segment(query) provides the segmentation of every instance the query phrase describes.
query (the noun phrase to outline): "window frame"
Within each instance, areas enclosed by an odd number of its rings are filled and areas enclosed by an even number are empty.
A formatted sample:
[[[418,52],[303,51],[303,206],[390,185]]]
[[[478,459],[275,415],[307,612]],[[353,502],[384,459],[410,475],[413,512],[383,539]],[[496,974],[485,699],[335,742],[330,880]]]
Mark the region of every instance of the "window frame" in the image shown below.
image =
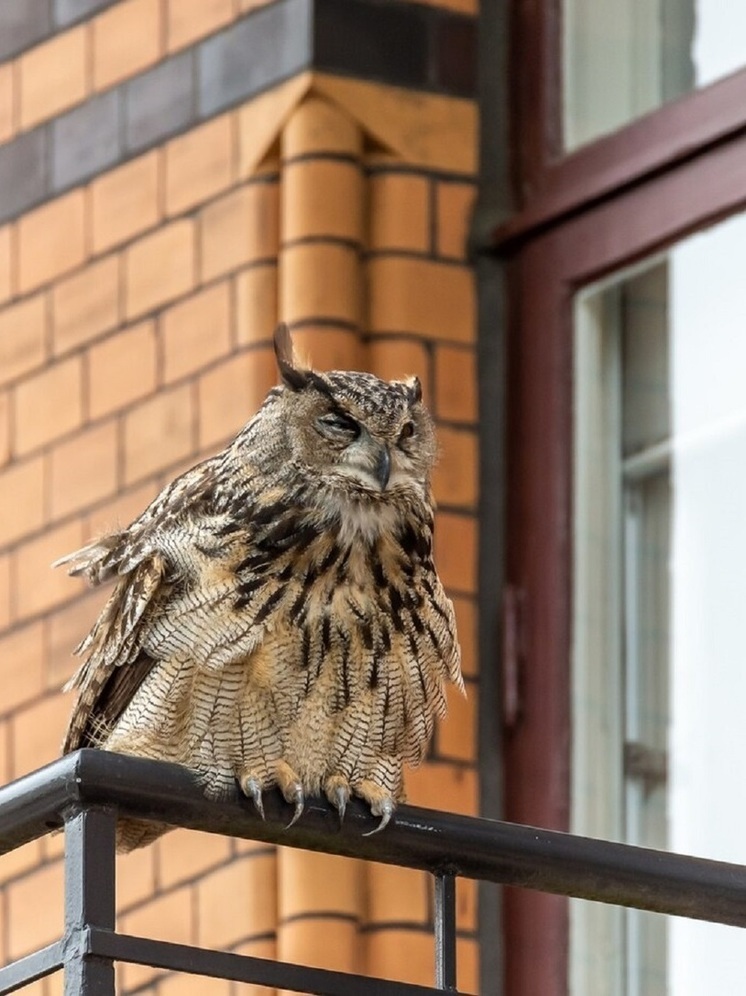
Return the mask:
[[[513,173],[519,211],[492,231],[491,249],[506,265],[509,298],[508,347],[506,546],[506,584],[521,594],[525,620],[520,675],[520,718],[504,731],[505,819],[564,830],[569,828],[570,801],[573,448],[573,297],[582,287],[609,276],[746,207],[746,69],[675,100],[615,132],[565,156],[560,156],[559,0],[516,0],[511,43],[514,64],[512,101]],[[513,996],[540,992],[549,996],[565,996],[567,988],[569,921],[566,901],[554,897],[506,889],[504,910],[505,990]]]

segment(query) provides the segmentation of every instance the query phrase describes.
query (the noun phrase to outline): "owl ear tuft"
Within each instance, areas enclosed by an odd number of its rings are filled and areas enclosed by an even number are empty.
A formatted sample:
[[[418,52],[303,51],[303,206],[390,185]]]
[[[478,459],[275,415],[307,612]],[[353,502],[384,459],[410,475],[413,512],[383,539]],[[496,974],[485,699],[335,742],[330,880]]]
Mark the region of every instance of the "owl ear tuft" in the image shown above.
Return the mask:
[[[303,390],[308,384],[308,372],[295,366],[292,340],[288,326],[284,323],[280,323],[275,330],[273,339],[275,354],[279,372],[283,382],[287,387],[294,391]]]
[[[410,403],[413,404],[420,402],[422,399],[422,388],[420,379],[417,376],[413,376],[408,380],[407,385],[409,389],[410,399]]]

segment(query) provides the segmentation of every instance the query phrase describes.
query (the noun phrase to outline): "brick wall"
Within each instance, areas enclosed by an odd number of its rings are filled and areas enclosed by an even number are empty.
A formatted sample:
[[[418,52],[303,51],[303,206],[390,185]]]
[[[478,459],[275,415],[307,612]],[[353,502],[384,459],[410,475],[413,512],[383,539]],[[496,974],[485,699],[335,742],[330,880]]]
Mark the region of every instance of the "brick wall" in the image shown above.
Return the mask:
[[[418,805],[477,813],[475,612],[477,463],[474,287],[464,252],[474,190],[473,115],[465,102],[435,95],[408,96],[385,87],[308,73],[222,111],[220,102],[197,123],[185,95],[196,87],[198,52],[259,4],[234,0],[8,1],[0,17],[0,230],[0,659],[4,688],[0,716],[0,778],[7,782],[55,758],[72,700],[60,690],[75,665],[69,653],[94,619],[103,596],[49,568],[51,561],[103,530],[128,521],[178,472],[222,446],[254,411],[276,378],[269,339],[278,318],[291,322],[298,348],[319,368],[358,367],[386,377],[418,373],[439,428],[442,457],[435,474],[437,563],[457,609],[469,698],[451,697],[449,719],[438,729],[429,762],[407,776],[409,799]],[[432,898],[427,878],[415,873],[177,830],[144,851],[119,859],[118,918],[124,931],[428,983],[432,980]],[[57,835],[0,858],[0,960],[13,959],[57,937],[61,918],[61,838]],[[133,966],[118,969],[119,991],[166,994],[208,991],[203,983]],[[459,883],[460,985],[476,992],[475,888]],[[54,977],[26,991],[48,995],[62,990]],[[442,6],[472,13],[471,0],[450,0]],[[211,982],[209,993],[234,992],[228,984]]]

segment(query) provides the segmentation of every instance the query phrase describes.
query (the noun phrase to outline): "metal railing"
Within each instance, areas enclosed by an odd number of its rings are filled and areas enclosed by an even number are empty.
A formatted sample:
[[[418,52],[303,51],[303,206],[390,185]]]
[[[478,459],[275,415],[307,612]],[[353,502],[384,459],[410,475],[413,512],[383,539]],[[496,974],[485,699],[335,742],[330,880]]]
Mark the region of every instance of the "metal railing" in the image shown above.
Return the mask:
[[[384,832],[368,838],[362,835],[377,824],[361,803],[353,801],[341,828],[336,811],[321,799],[310,799],[300,822],[286,830],[290,809],[277,793],[267,793],[264,822],[240,793],[221,803],[206,800],[195,778],[186,768],[88,749],[80,750],[0,789],[0,854],[64,826],[65,835],[65,928],[59,940],[0,969],[0,994],[8,993],[63,968],[66,996],[114,996],[114,961],[330,996],[417,996],[440,991],[456,992],[456,932],[455,879],[459,876],[727,924],[746,926],[746,867],[517,825],[402,806]],[[426,870],[435,878],[435,988],[331,971],[123,934],[115,930],[115,832],[117,816],[127,816],[216,833]]]

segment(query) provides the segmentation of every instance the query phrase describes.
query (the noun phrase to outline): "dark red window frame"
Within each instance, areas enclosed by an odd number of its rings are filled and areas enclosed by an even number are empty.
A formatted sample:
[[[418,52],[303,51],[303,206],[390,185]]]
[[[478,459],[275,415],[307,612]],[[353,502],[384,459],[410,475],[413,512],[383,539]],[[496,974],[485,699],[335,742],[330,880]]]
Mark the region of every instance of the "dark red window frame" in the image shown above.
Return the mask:
[[[504,735],[505,816],[508,820],[568,830],[570,779],[570,668],[572,561],[573,298],[579,287],[623,268],[735,212],[746,209],[746,70],[684,97],[567,156],[560,155],[559,0],[516,0],[511,48],[513,68],[512,144],[517,213],[493,233],[493,248],[507,263],[509,284],[506,557],[506,583],[523,594],[524,643],[520,680],[520,718]],[[505,996],[565,996],[567,990],[568,916],[565,899],[508,889],[504,909]]]

